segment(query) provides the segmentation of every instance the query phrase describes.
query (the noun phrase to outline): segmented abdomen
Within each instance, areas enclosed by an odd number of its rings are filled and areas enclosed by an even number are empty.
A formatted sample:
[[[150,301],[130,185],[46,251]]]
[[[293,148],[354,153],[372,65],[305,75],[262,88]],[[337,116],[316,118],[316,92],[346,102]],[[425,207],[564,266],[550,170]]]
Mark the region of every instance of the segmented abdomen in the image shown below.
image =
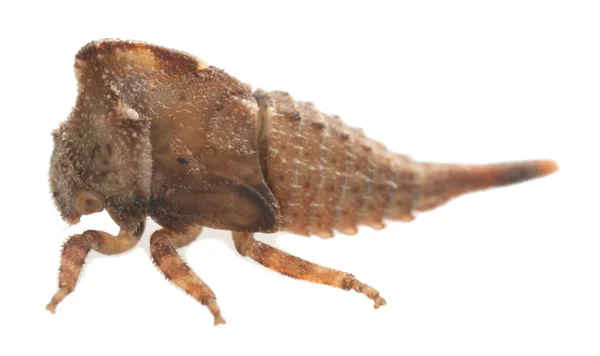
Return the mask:
[[[377,229],[382,228],[384,219],[401,220],[412,220],[411,212],[417,192],[417,179],[414,164],[407,156],[391,153],[381,144],[365,137],[361,130],[347,126],[338,117],[321,113],[311,103],[294,101],[286,92],[266,92],[258,90],[254,93],[260,108],[259,150],[263,174],[279,204],[282,218],[281,229],[302,235],[333,236],[333,229],[349,235],[356,233],[358,225],[367,225]]]

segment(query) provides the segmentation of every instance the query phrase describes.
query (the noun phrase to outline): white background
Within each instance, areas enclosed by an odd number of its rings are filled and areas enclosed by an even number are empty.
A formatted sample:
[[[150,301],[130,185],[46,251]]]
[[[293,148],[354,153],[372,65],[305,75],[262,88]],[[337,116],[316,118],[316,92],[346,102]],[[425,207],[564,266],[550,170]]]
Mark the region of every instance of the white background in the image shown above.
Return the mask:
[[[600,84],[600,12],[595,1],[415,1],[344,3],[281,2],[274,4],[254,0],[243,3],[212,1],[141,3],[94,1],[92,5],[45,2],[4,2],[0,9],[2,117],[1,156],[2,222],[0,257],[0,355],[161,355],[278,354],[305,355],[333,354],[474,355],[600,355],[600,262],[598,136]],[[376,311],[365,296],[285,278],[237,255],[227,232],[206,229],[201,238],[181,253],[215,292],[228,324],[214,328],[209,311],[163,279],[149,260],[148,235],[158,227],[152,222],[138,247],[121,256],[107,257],[93,252],[78,286],[53,315],[43,309],[55,291],[60,248],[67,236],[89,229],[118,231],[105,213],[89,217],[67,231],[50,199],[46,175],[52,146],[50,131],[66,118],[75,100],[76,86],[72,68],[75,52],[88,41],[109,37],[140,40],[189,52],[259,88],[288,90],[296,99],[314,101],[324,112],[335,113],[392,149],[422,160],[473,163],[540,158],[557,159],[561,168],[558,174],[533,182],[460,198],[407,224],[391,222],[383,232],[362,228],[357,236],[330,239],[304,238],[283,233],[259,238],[306,259],[349,272],[380,290],[389,304]]]

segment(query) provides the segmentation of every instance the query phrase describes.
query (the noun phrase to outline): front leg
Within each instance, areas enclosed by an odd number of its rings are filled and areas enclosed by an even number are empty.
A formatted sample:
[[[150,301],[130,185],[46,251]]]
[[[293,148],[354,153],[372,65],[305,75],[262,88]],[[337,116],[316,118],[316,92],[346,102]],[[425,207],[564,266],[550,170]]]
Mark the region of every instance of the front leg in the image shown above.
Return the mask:
[[[143,233],[145,224],[143,221],[133,234],[121,229],[117,237],[102,231],[92,230],[88,230],[81,234],[71,236],[65,243],[62,250],[59,277],[58,290],[46,307],[50,312],[54,313],[58,304],[68,295],[73,291],[75,287],[89,251],[93,249],[103,254],[111,255],[121,253],[129,250],[138,243]]]
[[[311,282],[324,284],[343,289],[348,290],[352,289],[367,296],[374,301],[374,307],[377,308],[386,303],[377,290],[361,282],[351,274],[322,266],[304,260],[272,247],[255,239],[252,233],[238,232],[232,232],[235,247],[242,256],[247,256],[266,267],[276,271],[287,276]]]
[[[214,325],[226,323],[222,317],[213,292],[191,269],[181,258],[176,252],[176,248],[184,246],[194,240],[201,231],[201,227],[195,227],[188,230],[184,233],[177,233],[167,229],[162,229],[153,233],[150,242],[151,255],[156,265],[166,278],[202,304],[207,306],[214,317]]]

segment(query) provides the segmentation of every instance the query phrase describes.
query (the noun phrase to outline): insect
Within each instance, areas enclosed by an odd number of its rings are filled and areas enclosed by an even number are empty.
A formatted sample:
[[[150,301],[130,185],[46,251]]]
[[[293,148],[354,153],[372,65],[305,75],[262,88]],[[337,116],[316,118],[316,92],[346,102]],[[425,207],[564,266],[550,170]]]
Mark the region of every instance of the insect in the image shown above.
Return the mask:
[[[511,184],[546,175],[558,170],[555,162],[543,160],[484,165],[458,165],[415,162],[406,156],[389,152],[383,145],[365,137],[361,130],[346,126],[338,117],[321,113],[312,103],[296,101],[285,92],[254,90],[223,71],[185,53],[139,42],[104,40],[87,44],[76,55],[74,68],[78,84],[78,97],[69,118],[52,132],[54,143],[49,174],[52,195],[62,218],[72,225],[78,223],[82,216],[106,210],[121,230],[116,236],[92,229],[69,237],[62,248],[58,290],[46,307],[50,312],[74,289],[88,253],[92,249],[104,254],[117,254],[129,250],[140,240],[148,216],[163,228],[150,235],[151,256],[158,269],[171,281],[209,309],[216,325],[224,322],[214,293],[180,258],[175,250],[194,241],[204,227],[230,230],[238,252],[277,272],[299,279],[359,292],[372,299],[375,309],[386,303],[378,291],[349,274],[312,263],[274,248],[255,239],[252,233],[284,231],[306,236],[332,237],[335,231],[350,235],[355,234],[359,224],[382,230],[385,220],[412,221],[414,211],[430,210],[461,194],[492,187]]]

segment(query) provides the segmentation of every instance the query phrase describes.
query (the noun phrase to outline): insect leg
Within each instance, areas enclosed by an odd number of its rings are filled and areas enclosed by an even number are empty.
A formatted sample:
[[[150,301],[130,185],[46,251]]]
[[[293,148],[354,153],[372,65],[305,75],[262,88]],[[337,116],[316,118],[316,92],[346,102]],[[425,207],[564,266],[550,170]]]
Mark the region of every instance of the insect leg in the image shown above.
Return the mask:
[[[202,230],[202,226],[198,226],[188,230],[186,233],[180,234],[174,233],[170,235],[172,244],[176,249],[184,247],[190,244],[196,240],[200,234]]]
[[[233,238],[236,248],[241,255],[249,257],[266,267],[288,276],[302,280],[324,284],[347,290],[353,289],[356,291],[365,295],[374,301],[374,307],[377,308],[386,303],[377,290],[359,281],[351,274],[322,266],[309,262],[272,247],[255,239],[252,233],[236,232],[232,232]]]
[[[141,223],[134,235],[122,229],[116,237],[103,231],[92,230],[88,230],[81,234],[71,236],[64,244],[61,255],[61,262],[59,271],[58,286],[59,289],[52,298],[46,309],[54,313],[58,304],[68,295],[73,291],[75,287],[89,251],[93,249],[103,254],[111,255],[124,252],[132,248],[140,239],[143,233],[145,224]]]
[[[201,227],[195,227],[182,234],[176,233],[167,229],[161,229],[152,234],[150,242],[151,255],[156,265],[166,278],[202,304],[207,306],[214,317],[214,325],[226,323],[222,317],[213,292],[191,269],[181,258],[176,252],[176,248],[191,242],[197,237],[201,230]]]

